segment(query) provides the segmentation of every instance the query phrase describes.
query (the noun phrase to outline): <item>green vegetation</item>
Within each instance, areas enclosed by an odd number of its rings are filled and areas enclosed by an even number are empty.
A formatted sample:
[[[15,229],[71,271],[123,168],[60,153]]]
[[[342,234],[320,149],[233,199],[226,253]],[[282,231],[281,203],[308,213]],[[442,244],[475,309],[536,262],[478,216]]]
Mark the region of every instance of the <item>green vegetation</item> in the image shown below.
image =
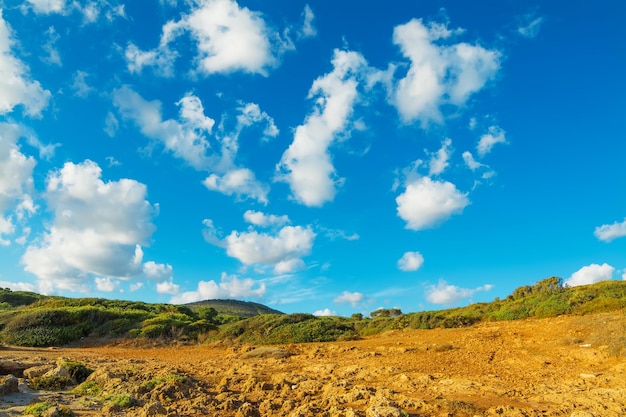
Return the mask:
[[[0,343],[27,346],[45,346],[62,345],[87,337],[155,339],[166,341],[188,342],[227,340],[235,342],[258,344],[276,344],[349,340],[386,331],[408,328],[420,329],[465,327],[483,321],[515,320],[533,317],[553,317],[564,314],[583,315],[619,310],[626,308],[626,281],[606,281],[587,286],[567,287],[559,277],[549,277],[533,285],[520,287],[503,300],[497,299],[490,303],[476,303],[466,307],[435,311],[428,311],[404,314],[398,309],[382,309],[372,312],[368,318],[359,313],[347,317],[318,317],[308,314],[296,314],[286,315],[258,304],[231,300],[215,300],[181,306],[89,298],[76,299],[42,296],[37,294],[0,289]]]
[[[23,414],[26,415],[31,415],[37,417],[42,416],[45,411],[46,411],[53,406],[51,404],[47,402],[39,402],[27,406],[24,410]]]
[[[96,397],[102,393],[103,389],[101,386],[94,381],[86,381],[74,388],[71,392],[75,394]]]
[[[134,398],[128,395],[124,394],[116,394],[105,397],[105,401],[116,405],[122,408],[128,408],[133,406],[137,403]]]

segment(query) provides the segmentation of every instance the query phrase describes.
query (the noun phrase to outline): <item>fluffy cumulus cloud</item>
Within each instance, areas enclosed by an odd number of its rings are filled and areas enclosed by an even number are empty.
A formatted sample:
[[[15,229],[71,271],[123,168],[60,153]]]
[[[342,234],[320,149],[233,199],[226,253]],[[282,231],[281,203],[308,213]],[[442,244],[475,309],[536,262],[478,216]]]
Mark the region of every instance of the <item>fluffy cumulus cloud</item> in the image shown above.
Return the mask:
[[[491,152],[493,146],[499,143],[506,143],[506,138],[504,130],[497,126],[490,126],[487,133],[481,136],[477,146],[477,150],[478,154],[482,157]]]
[[[403,120],[408,123],[419,120],[423,126],[432,121],[438,122],[442,121],[441,106],[446,105],[463,106],[471,95],[482,89],[496,74],[500,67],[500,52],[464,42],[444,45],[445,41],[461,33],[462,30],[449,30],[444,24],[432,23],[426,24],[420,19],[413,19],[407,23],[394,28],[393,41],[400,49],[402,54],[411,61],[406,75],[398,82],[393,91],[391,101],[397,108]]]
[[[45,197],[48,206],[55,216],[44,233],[28,247],[22,259],[25,269],[38,277],[40,290],[47,293],[57,290],[87,290],[90,276],[124,278],[140,275],[142,271],[143,250],[141,246],[147,243],[155,229],[151,220],[156,210],[146,199],[146,185],[131,179],[104,182],[101,178],[101,169],[95,162],[86,161],[79,164],[67,163],[59,170],[48,175]],[[100,286],[105,285],[106,281],[100,281]]]
[[[427,288],[426,295],[426,299],[431,303],[445,305],[453,305],[464,299],[471,297],[476,293],[480,291],[490,291],[494,286],[487,284],[473,289],[463,288],[453,285],[448,284],[445,280],[440,280],[437,285],[431,285]]]
[[[365,295],[359,292],[353,292],[345,291],[340,295],[334,298],[334,302],[339,303],[348,303],[355,307],[361,303],[365,300]]]
[[[227,255],[237,259],[245,265],[251,265],[272,266],[275,273],[288,273],[305,267],[302,258],[310,253],[316,234],[310,227],[294,226],[287,225],[274,232],[260,232],[256,230],[249,230],[244,232],[232,231],[228,236],[222,237],[211,221],[207,219],[203,222],[205,226],[203,233],[207,242],[226,249]]]
[[[230,170],[223,175],[213,174],[209,175],[202,183],[209,189],[227,195],[234,195],[238,200],[242,200],[246,198],[250,198],[255,199],[261,203],[268,204],[267,194],[269,193],[269,186],[257,180],[254,173],[249,168],[239,168]]]
[[[309,92],[309,98],[315,100],[313,111],[307,116],[303,124],[296,128],[293,141],[283,155],[277,167],[276,179],[289,184],[294,200],[307,206],[320,206],[334,199],[337,185],[342,181],[337,175],[329,153],[329,147],[338,136],[349,128],[349,123],[358,94],[359,79],[367,68],[366,60],[358,53],[349,51],[335,50],[332,61],[333,71],[315,80]]]
[[[626,236],[626,218],[621,222],[615,222],[612,224],[607,224],[596,227],[594,231],[594,235],[600,240],[606,242],[610,242],[615,239]]]
[[[33,181],[32,174],[36,163],[35,158],[22,154],[18,142],[22,134],[20,127],[14,124],[0,123],[0,245],[7,245],[11,242],[5,238],[16,231],[15,220],[20,221],[25,217],[35,212],[36,208],[30,194],[33,188]]]
[[[423,265],[424,259],[420,252],[407,252],[398,260],[397,264],[398,268],[403,271],[416,271]]]
[[[293,42],[283,37],[266,23],[261,14],[241,6],[234,0],[196,0],[192,3],[192,10],[178,21],[170,21],[163,26],[159,47],[150,51],[142,51],[131,43],[127,46],[126,55],[129,71],[140,72],[145,66],[157,66],[161,75],[170,75],[178,54],[169,47],[179,37],[187,33],[195,41],[197,52],[194,62],[196,71],[203,74],[228,73],[239,71],[256,74],[267,75],[269,70],[279,64],[281,56],[287,51],[293,49]]]
[[[234,275],[230,275],[223,273],[219,283],[214,280],[206,281],[199,281],[197,290],[182,293],[172,298],[170,302],[174,304],[182,304],[210,299],[259,299],[263,297],[266,291],[265,283],[246,278],[241,279]]]
[[[261,183],[250,169],[236,165],[235,160],[239,148],[238,137],[244,128],[257,124],[265,127],[261,140],[278,135],[278,130],[275,125],[273,119],[253,103],[243,104],[238,107],[236,119],[237,123],[232,132],[214,131],[215,120],[205,115],[201,100],[192,94],[188,93],[176,103],[179,108],[179,119],[163,119],[160,101],[147,101],[131,88],[124,86],[113,92],[113,102],[123,119],[133,121],[144,136],[153,139],[176,157],[182,159],[196,170],[213,172],[204,180],[204,185],[209,189],[228,195],[234,195],[239,199],[251,198],[263,203],[267,203],[268,185]],[[114,134],[117,129],[117,120],[114,128],[109,125],[108,115],[106,131]]]
[[[605,262],[601,265],[595,263],[590,265],[582,267],[582,268],[572,274],[570,278],[565,281],[564,284],[570,286],[576,286],[592,284],[602,281],[611,280],[614,272],[615,268]]]
[[[314,316],[323,317],[337,316],[337,313],[327,308],[326,309],[320,310],[315,311],[313,314]]]
[[[157,284],[156,289],[159,294],[167,294],[174,295],[178,294],[180,290],[180,286],[176,284],[170,279],[171,280],[161,282]]]
[[[454,214],[461,213],[465,207],[469,204],[469,200],[466,194],[459,191],[454,184],[446,181],[434,180],[429,177],[419,177],[421,178],[407,180],[405,187],[405,191],[396,198],[398,216],[407,222],[405,228],[413,230],[420,230],[436,226],[447,219]]]
[[[281,226],[290,223],[290,219],[287,215],[283,215],[279,216],[273,214],[269,215],[259,211],[247,210],[244,214],[244,220],[249,223],[254,225],[263,227],[276,226]]]
[[[0,288],[8,288],[12,290],[13,291],[22,291],[35,292],[36,288],[34,284],[22,282],[16,282],[0,281]]]
[[[15,107],[19,105],[23,106],[25,113],[30,116],[36,116],[40,115],[42,110],[46,107],[51,95],[50,92],[44,89],[39,82],[30,78],[28,67],[20,60],[15,55],[12,49],[14,45],[14,40],[12,36],[12,31],[8,24],[3,18],[2,13],[2,9],[0,9],[0,116],[12,112]]]

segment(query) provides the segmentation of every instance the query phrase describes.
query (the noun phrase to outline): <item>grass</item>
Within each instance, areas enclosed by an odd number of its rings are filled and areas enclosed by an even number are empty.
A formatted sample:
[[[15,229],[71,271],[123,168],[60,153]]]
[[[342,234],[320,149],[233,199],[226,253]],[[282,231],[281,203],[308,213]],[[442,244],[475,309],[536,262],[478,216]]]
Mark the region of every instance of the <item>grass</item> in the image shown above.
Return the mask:
[[[88,336],[112,338],[133,338],[192,343],[223,340],[255,344],[272,344],[322,342],[354,339],[387,331],[408,328],[421,329],[466,327],[482,321],[494,321],[552,317],[568,314],[581,316],[618,310],[626,308],[626,281],[607,281],[585,286],[567,288],[559,277],[549,277],[531,286],[521,286],[503,300],[497,299],[489,303],[478,303],[460,308],[403,314],[400,310],[377,310],[368,317],[357,314],[350,317],[318,317],[302,313],[286,315],[258,304],[228,300],[214,300],[183,306],[90,298],[75,299],[0,289],[0,343],[24,346],[57,346],[76,341]],[[244,314],[257,314],[246,318]]]
[[[39,402],[27,406],[24,410],[23,414],[38,417],[42,416],[44,412],[53,407],[53,405],[47,402]]]
[[[121,408],[129,408],[135,405],[136,403],[135,399],[129,395],[123,394],[116,394],[105,397],[105,401],[118,406]]]

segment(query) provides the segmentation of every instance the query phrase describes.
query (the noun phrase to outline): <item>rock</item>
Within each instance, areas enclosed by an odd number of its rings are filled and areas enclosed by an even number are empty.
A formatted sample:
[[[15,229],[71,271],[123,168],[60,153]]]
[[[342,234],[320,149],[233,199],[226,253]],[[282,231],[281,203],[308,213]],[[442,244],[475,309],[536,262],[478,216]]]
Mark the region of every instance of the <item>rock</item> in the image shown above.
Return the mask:
[[[23,376],[24,366],[19,363],[15,361],[9,360],[0,360],[0,375],[7,375],[11,374],[19,377]]]
[[[246,402],[241,405],[237,411],[236,416],[237,417],[260,417],[259,411],[252,406],[253,405],[248,402]]]
[[[69,379],[70,377],[69,372],[66,366],[60,366],[58,367],[50,370],[42,375],[43,378],[65,378]]]
[[[143,408],[141,416],[144,417],[149,417],[163,415],[167,415],[168,413],[164,406],[163,406],[161,402],[157,401],[145,405]]]
[[[242,359],[261,358],[273,358],[278,359],[287,358],[293,355],[284,349],[280,348],[270,347],[261,347],[244,353],[240,356]]]
[[[42,417],[61,417],[61,413],[59,409],[55,406],[48,409],[41,414]]]
[[[10,394],[18,392],[18,378],[13,375],[8,375],[0,378],[0,395]]]
[[[30,379],[43,376],[45,374],[55,368],[52,367],[54,366],[48,365],[40,365],[42,366],[37,366],[28,368],[23,371],[23,373],[24,377]]]
[[[585,411],[575,411],[569,416],[572,417],[595,417],[592,413]]]
[[[384,406],[373,406],[366,409],[366,417],[402,417],[402,411],[394,407]]]

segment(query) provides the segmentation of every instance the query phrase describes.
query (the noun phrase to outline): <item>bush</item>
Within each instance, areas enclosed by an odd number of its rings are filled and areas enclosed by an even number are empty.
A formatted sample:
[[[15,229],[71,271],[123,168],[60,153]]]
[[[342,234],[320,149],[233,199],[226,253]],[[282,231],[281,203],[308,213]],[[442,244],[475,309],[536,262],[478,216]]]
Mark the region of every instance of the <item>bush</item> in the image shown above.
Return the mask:
[[[47,402],[39,402],[26,406],[23,413],[25,415],[31,415],[37,417],[38,417],[42,416],[45,411],[46,411],[53,406],[51,404]]]
[[[129,395],[123,394],[114,394],[116,395],[106,396],[105,400],[122,408],[129,408],[135,405],[136,403],[135,399]]]
[[[86,381],[76,387],[72,391],[72,393],[80,395],[84,395],[96,397],[100,395],[104,389],[94,381]]]

